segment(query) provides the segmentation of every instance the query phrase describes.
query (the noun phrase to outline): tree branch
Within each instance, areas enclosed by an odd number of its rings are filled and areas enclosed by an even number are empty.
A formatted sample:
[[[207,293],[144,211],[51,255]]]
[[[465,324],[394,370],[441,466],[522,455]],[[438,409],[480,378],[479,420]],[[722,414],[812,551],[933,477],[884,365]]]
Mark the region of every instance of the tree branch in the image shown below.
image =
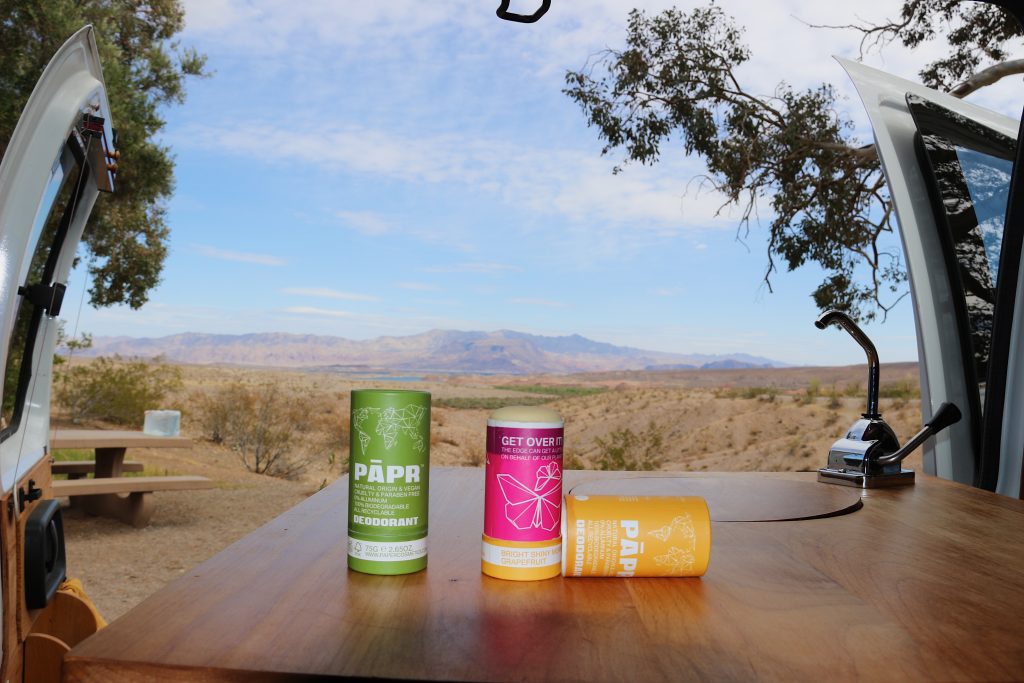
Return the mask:
[[[797,20],[812,28],[818,28],[848,30],[854,30],[860,32],[862,36],[859,47],[859,58],[863,59],[872,47],[878,49],[885,47],[894,40],[909,27],[912,21],[912,17],[906,17],[901,21],[886,20],[883,24],[875,25],[866,22],[859,24],[850,23],[840,25],[818,24],[809,23],[798,18]]]
[[[874,143],[855,148],[842,143],[836,143],[805,138],[799,138],[800,142],[821,149],[841,153],[862,161],[869,161],[878,157]]]
[[[996,64],[976,73],[950,89],[949,94],[959,98],[963,98],[982,88],[993,84],[1011,75],[1024,74],[1024,59],[1016,59]]]

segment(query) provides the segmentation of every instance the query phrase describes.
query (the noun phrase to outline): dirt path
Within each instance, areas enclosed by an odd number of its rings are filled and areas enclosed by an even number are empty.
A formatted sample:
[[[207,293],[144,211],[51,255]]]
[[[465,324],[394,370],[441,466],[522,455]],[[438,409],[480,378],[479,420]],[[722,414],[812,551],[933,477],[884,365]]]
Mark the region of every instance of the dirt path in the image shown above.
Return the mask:
[[[81,579],[87,591],[107,620],[114,619],[169,582],[296,504],[317,489],[308,481],[290,481],[252,474],[242,467],[233,453],[203,441],[197,441],[191,449],[171,450],[131,449],[129,459],[142,461],[151,474],[192,474],[206,476],[216,481],[216,489],[154,493],[155,511],[149,527],[137,529],[114,520],[88,516],[74,506],[63,509],[69,576]]]
[[[159,492],[156,496],[156,510],[149,528],[137,529],[113,520],[87,516],[75,509],[65,509],[64,519],[69,576],[81,579],[88,593],[108,621],[114,619],[175,578],[299,502],[309,493],[305,487],[287,481],[267,486],[244,486],[196,491]]]

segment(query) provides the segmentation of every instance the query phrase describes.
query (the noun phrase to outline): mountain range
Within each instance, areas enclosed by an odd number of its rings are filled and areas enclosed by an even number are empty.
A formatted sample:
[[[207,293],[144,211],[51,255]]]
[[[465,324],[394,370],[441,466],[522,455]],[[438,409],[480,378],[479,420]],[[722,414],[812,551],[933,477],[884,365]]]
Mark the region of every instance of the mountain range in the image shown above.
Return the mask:
[[[678,354],[644,350],[595,341],[578,335],[544,336],[504,330],[490,332],[446,330],[433,330],[421,334],[398,337],[381,337],[369,340],[352,340],[340,337],[281,333],[259,333],[236,335],[185,333],[156,338],[95,337],[91,348],[75,351],[76,355],[95,356],[162,357],[170,361],[192,364],[222,364],[248,366],[314,368],[355,371],[377,371],[510,374],[562,373],[641,369],[655,370],[709,368],[782,367],[785,363],[746,354]]]

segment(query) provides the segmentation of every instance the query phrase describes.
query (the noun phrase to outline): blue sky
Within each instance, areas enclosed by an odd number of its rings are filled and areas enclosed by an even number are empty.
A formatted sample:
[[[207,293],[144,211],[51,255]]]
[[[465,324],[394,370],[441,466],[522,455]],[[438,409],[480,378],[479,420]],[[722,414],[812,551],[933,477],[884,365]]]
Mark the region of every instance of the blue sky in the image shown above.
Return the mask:
[[[498,1],[375,2],[186,0],[187,26],[182,42],[208,54],[212,77],[189,82],[187,103],[168,110],[164,139],[177,158],[177,190],[167,213],[173,236],[162,283],[142,310],[85,308],[69,328],[100,335],[159,336],[184,332],[237,333],[275,331],[337,335],[357,339],[418,333],[435,328],[490,330],[505,328],[550,335],[578,333],[601,341],[680,353],[746,352],[796,364],[862,363],[861,350],[838,331],[820,332],[812,324],[817,312],[809,295],[821,278],[811,267],[773,277],[774,294],[763,287],[766,231],[755,226],[744,244],[736,240],[736,215],[714,215],[722,199],[690,182],[704,170],[699,162],[671,149],[655,167],[628,166],[622,175],[612,176],[617,157],[600,157],[600,141],[562,91],[564,73],[606,46],[622,46],[627,9],[637,5],[656,11],[674,3],[553,0],[549,14],[534,26],[501,22],[493,15]],[[830,80],[840,88],[865,140],[869,139],[860,106],[833,54],[856,57],[856,34],[809,28],[803,22],[832,24],[896,14],[896,2],[859,3],[856,17],[843,7],[796,1],[778,3],[720,2],[745,27],[755,59],[740,73],[750,90],[769,94],[781,79],[799,87]],[[882,324],[868,326],[884,362],[917,358],[909,297]],[[892,47],[866,61],[909,78],[942,48],[935,46],[911,55]],[[976,98],[980,103],[1012,111],[1010,92],[1003,88]],[[73,277],[68,301],[80,300],[84,277]],[[532,12],[532,1],[521,0],[512,7]]]

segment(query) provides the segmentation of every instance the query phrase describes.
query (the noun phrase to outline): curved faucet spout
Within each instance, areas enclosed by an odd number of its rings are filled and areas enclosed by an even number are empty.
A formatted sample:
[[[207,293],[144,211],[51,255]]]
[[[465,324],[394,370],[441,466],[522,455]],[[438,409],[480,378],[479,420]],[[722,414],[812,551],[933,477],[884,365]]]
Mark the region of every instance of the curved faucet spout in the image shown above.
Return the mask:
[[[841,311],[833,309],[822,313],[815,322],[815,326],[819,329],[824,329],[831,324],[835,323],[849,333],[858,344],[862,347],[866,354],[869,367],[867,410],[864,414],[864,418],[875,419],[881,417],[878,408],[879,378],[879,358],[874,344],[853,320],[850,316]]]

